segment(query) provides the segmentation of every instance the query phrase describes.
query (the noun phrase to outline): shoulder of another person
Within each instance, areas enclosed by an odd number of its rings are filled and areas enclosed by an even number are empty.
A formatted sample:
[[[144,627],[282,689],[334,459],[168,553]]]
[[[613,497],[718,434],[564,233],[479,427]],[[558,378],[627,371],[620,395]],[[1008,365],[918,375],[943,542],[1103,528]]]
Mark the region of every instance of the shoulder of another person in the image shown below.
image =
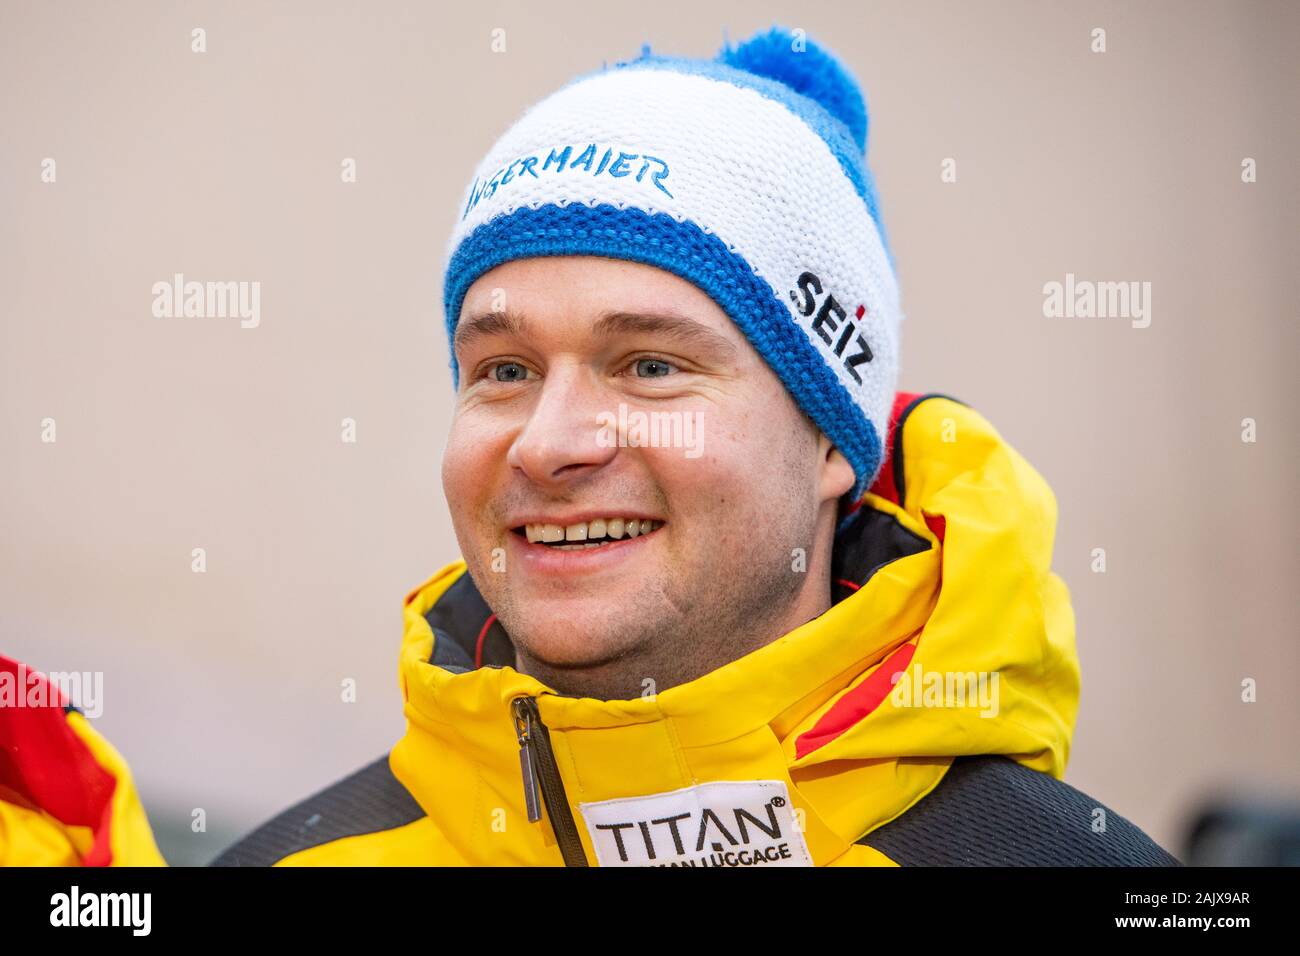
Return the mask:
[[[858,840],[903,866],[1182,866],[1181,862],[1158,845],[1136,825],[1065,782],[999,755],[959,756],[933,791],[902,815]]]

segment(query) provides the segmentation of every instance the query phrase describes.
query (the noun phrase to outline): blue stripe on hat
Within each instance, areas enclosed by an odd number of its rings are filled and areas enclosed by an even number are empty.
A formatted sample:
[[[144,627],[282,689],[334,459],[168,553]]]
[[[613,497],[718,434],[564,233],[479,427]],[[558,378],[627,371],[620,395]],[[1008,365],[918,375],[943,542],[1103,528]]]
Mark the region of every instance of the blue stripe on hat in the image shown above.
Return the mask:
[[[680,222],[666,214],[650,214],[640,209],[575,203],[565,206],[545,205],[537,209],[525,207],[476,227],[459,245],[449,261],[444,299],[449,344],[454,342],[454,333],[466,292],[476,279],[498,265],[514,259],[547,256],[594,255],[643,263],[666,270],[700,287],[728,314],[774,371],[800,407],[829,438],[854,469],[858,479],[851,493],[854,499],[860,496],[881,462],[881,440],[870,420],[797,324],[775,291],[740,255],[692,222]],[[452,346],[450,364],[454,387],[459,388],[459,366]]]

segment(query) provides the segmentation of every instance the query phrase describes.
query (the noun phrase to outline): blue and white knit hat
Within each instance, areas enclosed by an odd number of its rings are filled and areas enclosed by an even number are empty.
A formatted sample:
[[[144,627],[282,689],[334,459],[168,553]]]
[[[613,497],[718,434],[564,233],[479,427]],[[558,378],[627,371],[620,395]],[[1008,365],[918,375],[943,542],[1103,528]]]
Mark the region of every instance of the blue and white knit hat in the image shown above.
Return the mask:
[[[899,292],[872,177],[865,161],[868,121],[865,102],[855,79],[829,52],[777,26],[709,60],[662,57],[643,47],[640,57],[580,76],[527,110],[491,149],[476,170],[448,246],[444,293],[448,336],[452,337],[466,291],[480,275],[509,260],[541,256],[590,255],[635,261],[665,269],[699,286],[728,314],[810,417],[850,462],[857,476],[852,500],[870,486],[880,466],[898,368]],[[453,349],[450,369],[458,386],[458,369]]]

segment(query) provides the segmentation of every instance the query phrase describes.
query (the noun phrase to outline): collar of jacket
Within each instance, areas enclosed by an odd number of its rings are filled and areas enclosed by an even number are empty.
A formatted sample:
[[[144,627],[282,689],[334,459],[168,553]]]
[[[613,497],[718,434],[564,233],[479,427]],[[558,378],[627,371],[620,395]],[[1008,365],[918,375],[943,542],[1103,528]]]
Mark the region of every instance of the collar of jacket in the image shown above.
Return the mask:
[[[1079,671],[1069,593],[1050,567],[1057,504],[1045,480],[974,410],[946,396],[899,394],[891,423],[888,456],[879,479],[842,521],[836,539],[834,604],[825,613],[756,651],[683,685],[641,699],[608,701],[568,697],[515,670],[507,636],[478,594],[462,560],[448,565],[407,596],[399,675],[408,729],[391,753],[391,768],[436,825],[453,863],[555,865],[563,862],[547,812],[537,824],[528,821],[511,701],[518,696],[535,696],[588,861],[596,861],[580,805],[615,798],[658,794],[716,780],[779,780],[786,784],[812,860],[817,866],[846,861],[859,838],[908,810],[938,784],[955,755],[1004,754],[1036,770],[1063,777],[1078,705]]]

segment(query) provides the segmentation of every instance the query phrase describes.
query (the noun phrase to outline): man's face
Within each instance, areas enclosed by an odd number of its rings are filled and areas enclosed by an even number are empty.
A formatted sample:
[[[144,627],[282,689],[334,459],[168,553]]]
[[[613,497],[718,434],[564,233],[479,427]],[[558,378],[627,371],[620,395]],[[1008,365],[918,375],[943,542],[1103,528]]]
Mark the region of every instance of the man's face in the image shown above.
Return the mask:
[[[458,541],[474,582],[514,642],[524,671],[610,699],[638,696],[650,685],[664,689],[741,656],[826,609],[829,568],[817,565],[818,538],[833,519],[835,501],[854,483],[851,468],[793,402],[783,385],[721,308],[702,290],[671,273],[638,263],[594,257],[547,257],[511,261],[479,277],[464,299],[455,345],[461,375],[456,410],[443,460],[443,485]],[[621,518],[624,536],[591,548],[591,536],[616,534]],[[563,547],[545,541],[565,531]],[[634,519],[642,533],[627,535]]]

